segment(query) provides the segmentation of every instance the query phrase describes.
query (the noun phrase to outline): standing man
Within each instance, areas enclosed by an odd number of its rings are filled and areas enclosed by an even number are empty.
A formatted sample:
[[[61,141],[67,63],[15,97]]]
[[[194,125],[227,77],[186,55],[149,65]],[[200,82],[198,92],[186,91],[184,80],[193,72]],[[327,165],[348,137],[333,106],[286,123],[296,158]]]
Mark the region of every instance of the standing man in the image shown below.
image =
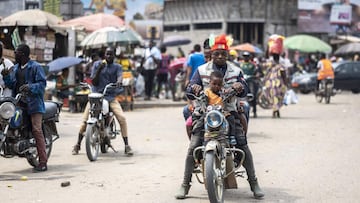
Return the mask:
[[[212,61],[209,62],[199,67],[192,78],[187,88],[187,92],[197,95],[200,91],[209,87],[210,77],[211,73],[215,71],[220,71],[223,75],[224,88],[232,88],[237,91],[237,96],[245,97],[248,91],[248,87],[242,75],[241,70],[232,63],[227,61],[228,53],[228,47],[225,35],[221,35],[215,38],[215,44],[211,46],[212,56]],[[192,135],[188,150],[186,157],[183,181],[179,190],[175,197],[177,199],[184,199],[190,189],[192,174],[195,164],[193,153],[194,149],[202,144],[204,133],[204,122],[201,117],[193,116],[193,126]],[[245,133],[242,133],[240,122],[235,105],[232,103],[227,103],[226,107],[235,117],[237,148],[242,149],[245,153],[245,160],[243,165],[246,170],[251,189],[255,198],[262,198],[264,195],[258,184],[253,163],[252,155],[247,144],[247,138]]]
[[[34,172],[41,172],[47,170],[47,157],[45,149],[45,141],[42,129],[42,119],[45,112],[44,95],[46,84],[45,72],[44,71],[40,64],[34,61],[29,58],[30,54],[30,50],[29,46],[24,44],[20,44],[15,51],[15,56],[16,64],[14,67],[14,71],[9,75],[10,71],[8,69],[4,69],[2,73],[5,83],[8,87],[12,89],[12,94],[14,98],[18,92],[23,92],[27,94],[25,101],[21,100],[19,103],[19,106],[25,109],[30,117],[31,121],[32,129],[32,133],[35,139],[36,143],[37,150],[39,158],[39,164],[34,168]]]
[[[155,74],[159,64],[160,63],[162,58],[160,50],[154,45],[156,45],[154,41],[150,41],[149,46],[145,51],[145,56],[143,59],[142,63],[144,70],[145,90],[145,99],[143,100],[150,100],[153,91]]]
[[[5,69],[11,71],[14,65],[9,59],[3,57],[3,48],[4,46],[2,42],[0,40],[0,72]],[[12,93],[11,89],[5,86],[2,75],[0,75],[0,85],[3,89],[3,95],[0,96],[11,97]]]
[[[115,55],[114,54],[114,50],[111,48],[107,48],[105,54],[105,61],[98,61],[94,63],[94,67],[91,75],[93,86],[93,91],[95,92],[102,93],[106,85],[110,83],[118,83],[121,87],[122,79],[122,67],[118,64],[114,62]],[[125,145],[125,154],[129,156],[133,155],[133,151],[128,143],[128,139],[127,122],[122,109],[119,103],[115,98],[120,92],[115,90],[108,94],[104,97],[109,103],[111,111],[113,112],[120,125],[121,130],[121,134]],[[84,111],[83,118],[83,122],[80,128],[77,144],[73,148],[72,154],[74,155],[78,154],[84,134],[86,130],[86,126],[89,115],[90,106],[89,102],[88,102]]]

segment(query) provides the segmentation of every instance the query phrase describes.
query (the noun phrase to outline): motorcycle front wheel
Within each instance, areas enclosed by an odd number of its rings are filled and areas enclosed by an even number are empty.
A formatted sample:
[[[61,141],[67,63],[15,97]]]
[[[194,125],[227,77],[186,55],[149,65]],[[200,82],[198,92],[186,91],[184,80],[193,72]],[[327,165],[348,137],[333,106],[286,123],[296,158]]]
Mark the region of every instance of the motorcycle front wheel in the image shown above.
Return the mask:
[[[87,156],[90,161],[96,161],[99,153],[100,137],[99,131],[96,125],[87,125],[86,132],[86,143],[85,141],[86,146],[86,150]]]
[[[45,125],[43,125],[43,132],[45,140],[45,150],[47,157],[48,158],[49,158],[52,150],[52,144],[53,144],[52,140],[52,136],[54,133],[49,126]],[[39,159],[37,151],[38,150],[34,150],[35,152],[26,156],[26,158],[28,162],[31,166],[36,167],[39,163]],[[36,147],[34,148],[36,149]]]
[[[221,166],[220,161],[215,155],[214,151],[208,151],[210,152],[206,152],[205,159],[205,178],[207,189],[207,191],[210,203],[222,203],[224,199],[223,200],[224,186],[224,181],[221,175],[220,164]]]

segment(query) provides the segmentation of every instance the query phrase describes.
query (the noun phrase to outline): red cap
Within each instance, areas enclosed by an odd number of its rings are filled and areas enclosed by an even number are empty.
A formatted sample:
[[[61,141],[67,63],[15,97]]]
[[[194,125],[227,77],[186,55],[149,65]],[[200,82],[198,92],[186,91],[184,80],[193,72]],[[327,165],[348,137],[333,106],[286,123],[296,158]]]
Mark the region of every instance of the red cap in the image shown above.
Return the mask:
[[[217,36],[215,39],[214,45],[211,48],[211,50],[218,50],[216,49],[228,50],[227,40],[226,39],[226,35],[224,34]]]

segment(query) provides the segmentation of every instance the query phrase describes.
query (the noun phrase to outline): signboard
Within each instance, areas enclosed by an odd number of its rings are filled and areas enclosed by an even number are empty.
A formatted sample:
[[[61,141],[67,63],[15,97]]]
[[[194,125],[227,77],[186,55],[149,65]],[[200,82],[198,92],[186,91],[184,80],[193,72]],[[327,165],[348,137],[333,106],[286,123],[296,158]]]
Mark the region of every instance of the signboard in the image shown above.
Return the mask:
[[[332,24],[349,24],[351,23],[352,15],[352,9],[350,5],[333,5],[331,9],[330,22]]]
[[[359,24],[360,20],[360,0],[298,0],[298,32],[303,33],[325,33],[334,34],[340,32],[352,33],[353,34],[360,33],[360,30],[357,25]]]

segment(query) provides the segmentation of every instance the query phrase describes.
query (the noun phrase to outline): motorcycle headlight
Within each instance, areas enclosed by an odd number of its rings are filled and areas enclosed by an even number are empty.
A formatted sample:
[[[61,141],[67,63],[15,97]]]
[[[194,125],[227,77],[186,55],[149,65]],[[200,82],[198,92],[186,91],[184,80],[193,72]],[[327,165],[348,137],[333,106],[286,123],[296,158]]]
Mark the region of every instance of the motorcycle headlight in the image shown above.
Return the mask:
[[[206,123],[209,128],[215,129],[221,126],[223,122],[224,116],[218,111],[217,111],[213,110],[215,111],[210,111],[207,115],[205,119]]]
[[[14,116],[15,112],[15,105],[13,103],[9,102],[5,102],[0,105],[0,116],[5,119],[8,119]]]

